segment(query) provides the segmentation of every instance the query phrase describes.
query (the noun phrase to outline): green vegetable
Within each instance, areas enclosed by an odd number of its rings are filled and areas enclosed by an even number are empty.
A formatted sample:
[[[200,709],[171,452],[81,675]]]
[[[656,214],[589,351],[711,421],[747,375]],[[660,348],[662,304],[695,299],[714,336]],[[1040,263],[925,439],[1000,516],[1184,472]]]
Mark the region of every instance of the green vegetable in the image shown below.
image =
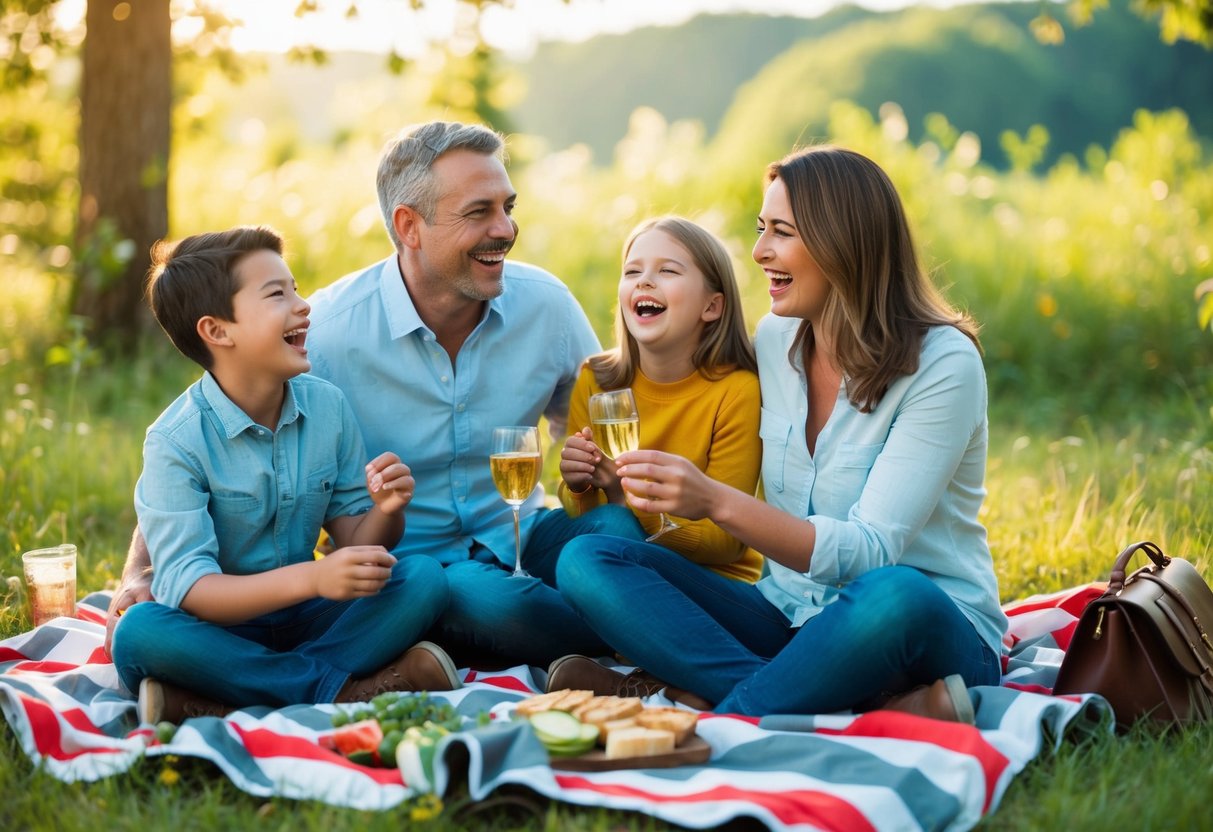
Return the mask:
[[[162,721],[156,724],[154,731],[155,736],[158,742],[166,744],[172,741],[177,730],[177,726],[171,722],[166,721]]]
[[[450,704],[441,700],[431,700],[427,693],[413,694],[401,692],[388,692],[376,696],[370,702],[361,704],[350,710],[337,710],[331,717],[332,726],[337,729],[331,737],[321,737],[321,744],[343,751],[353,761],[351,744],[338,742],[349,733],[352,726],[359,726],[357,751],[371,750],[374,763],[390,766],[399,758],[398,749],[404,739],[411,738],[415,743],[425,738],[430,747],[443,735],[461,729],[463,720]]]
[[[591,750],[597,741],[599,730],[597,726],[582,723],[569,713],[558,711],[548,711],[532,715],[529,720],[537,738],[552,755],[561,756],[575,756]]]

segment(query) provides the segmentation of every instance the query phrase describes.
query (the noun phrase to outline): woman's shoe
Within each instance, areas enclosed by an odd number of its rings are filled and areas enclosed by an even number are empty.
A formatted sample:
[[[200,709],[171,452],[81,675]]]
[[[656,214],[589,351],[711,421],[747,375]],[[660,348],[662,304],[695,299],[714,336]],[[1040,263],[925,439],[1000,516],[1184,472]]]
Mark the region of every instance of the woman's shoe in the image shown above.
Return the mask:
[[[957,673],[938,680],[930,685],[924,685],[890,698],[880,709],[905,712],[940,720],[971,724],[975,724],[975,714],[972,702],[962,677]]]

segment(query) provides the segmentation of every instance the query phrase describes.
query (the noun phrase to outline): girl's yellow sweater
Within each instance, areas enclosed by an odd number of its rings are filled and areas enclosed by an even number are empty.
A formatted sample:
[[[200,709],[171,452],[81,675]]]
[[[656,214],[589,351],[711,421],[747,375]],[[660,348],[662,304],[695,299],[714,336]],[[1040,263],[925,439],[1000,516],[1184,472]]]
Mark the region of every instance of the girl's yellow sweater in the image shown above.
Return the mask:
[[[713,479],[754,495],[759,480],[762,448],[758,430],[761,407],[759,381],[754,373],[738,369],[713,382],[697,372],[675,383],[653,383],[638,370],[631,385],[640,419],[640,448],[664,451],[685,457]],[[664,534],[656,542],[726,577],[753,582],[761,576],[763,557],[707,519],[693,520],[674,518],[682,528]],[[601,391],[588,365],[584,365],[570,399],[568,426],[570,433],[590,426],[588,404],[590,396]],[[562,481],[558,490],[561,503],[570,516],[577,516],[605,502],[603,492],[593,487],[581,495],[571,494]],[[648,534],[660,527],[658,515],[635,512]]]

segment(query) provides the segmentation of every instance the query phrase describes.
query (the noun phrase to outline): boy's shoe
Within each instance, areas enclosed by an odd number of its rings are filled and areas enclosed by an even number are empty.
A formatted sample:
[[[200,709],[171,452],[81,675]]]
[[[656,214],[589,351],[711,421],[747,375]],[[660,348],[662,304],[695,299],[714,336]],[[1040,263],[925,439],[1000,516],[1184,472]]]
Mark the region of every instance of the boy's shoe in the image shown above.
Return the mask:
[[[349,679],[334,698],[333,702],[342,703],[367,701],[382,693],[392,691],[446,691],[460,689],[461,683],[454,664],[446,653],[439,646],[427,641],[421,641],[406,651],[394,661],[369,676]]]
[[[233,706],[207,698],[171,684],[146,676],[140,683],[138,698],[138,716],[142,724],[155,724],[162,721],[166,721],[178,724],[188,718],[209,716],[223,717],[237,709]]]
[[[908,692],[892,697],[880,709],[906,712],[939,720],[975,724],[975,714],[972,702],[962,677],[957,673],[938,680],[932,684],[917,687]]]

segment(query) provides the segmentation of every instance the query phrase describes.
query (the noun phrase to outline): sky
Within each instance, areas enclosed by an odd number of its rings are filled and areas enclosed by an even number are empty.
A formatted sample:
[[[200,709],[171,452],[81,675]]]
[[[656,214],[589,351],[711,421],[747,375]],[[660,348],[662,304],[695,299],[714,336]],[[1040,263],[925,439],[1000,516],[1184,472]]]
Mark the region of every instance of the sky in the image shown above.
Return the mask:
[[[233,47],[239,51],[285,51],[295,44],[308,43],[333,51],[360,50],[384,53],[392,49],[407,58],[422,55],[430,42],[456,40],[459,29],[456,0],[427,0],[422,11],[411,11],[408,0],[357,0],[358,14],[353,20],[345,17],[351,0],[317,0],[319,11],[297,19],[293,13],[300,0],[209,0],[214,5],[245,24],[233,36]],[[820,15],[837,4],[839,0],[571,0],[514,0],[512,8],[488,7],[480,23],[485,40],[494,47],[518,56],[528,54],[540,40],[580,41],[603,33],[618,33],[646,25],[674,25],[701,13],[749,12],[810,17]],[[913,5],[916,0],[860,0],[857,4],[877,11]],[[927,0],[932,5],[951,5],[960,0]],[[67,0],[82,4],[85,0]]]

